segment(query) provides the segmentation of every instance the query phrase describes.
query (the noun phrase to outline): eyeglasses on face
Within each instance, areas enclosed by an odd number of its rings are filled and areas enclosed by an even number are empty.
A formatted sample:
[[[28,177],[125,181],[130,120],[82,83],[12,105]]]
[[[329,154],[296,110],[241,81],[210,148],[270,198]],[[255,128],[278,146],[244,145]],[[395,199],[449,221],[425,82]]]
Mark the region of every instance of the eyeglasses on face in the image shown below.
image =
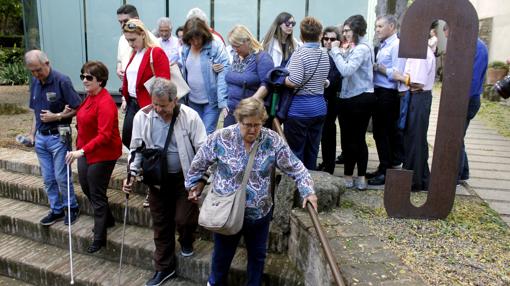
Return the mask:
[[[294,21],[286,21],[284,22],[285,26],[290,27],[294,27],[296,24],[296,22]]]
[[[261,128],[262,124],[263,123],[245,123],[241,122],[242,125],[248,129],[256,129]]]
[[[328,41],[336,41],[337,39],[338,38],[328,37],[323,37],[322,40],[327,42]]]
[[[88,81],[93,81],[93,80],[95,77],[91,75],[83,74],[82,75],[81,73],[80,78],[82,81],[85,79]]]
[[[343,33],[347,33],[353,30],[349,29],[343,29],[342,31]]]

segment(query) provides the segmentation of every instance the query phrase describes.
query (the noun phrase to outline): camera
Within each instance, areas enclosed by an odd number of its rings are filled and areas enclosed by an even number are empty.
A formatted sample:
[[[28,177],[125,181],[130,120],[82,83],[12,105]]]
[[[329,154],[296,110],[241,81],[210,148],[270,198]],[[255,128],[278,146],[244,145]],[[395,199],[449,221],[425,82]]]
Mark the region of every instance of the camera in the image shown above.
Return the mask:
[[[510,75],[500,80],[494,85],[494,89],[498,92],[499,95],[505,99],[508,99],[510,96]]]

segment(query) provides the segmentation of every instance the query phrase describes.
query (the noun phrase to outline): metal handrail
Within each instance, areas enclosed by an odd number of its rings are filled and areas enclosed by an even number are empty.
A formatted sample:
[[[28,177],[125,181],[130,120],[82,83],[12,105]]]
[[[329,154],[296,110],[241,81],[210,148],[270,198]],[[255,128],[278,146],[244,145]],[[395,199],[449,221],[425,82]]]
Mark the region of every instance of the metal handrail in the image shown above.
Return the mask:
[[[306,203],[306,208],[311,218],[314,227],[318,235],[318,237],[324,251],[326,258],[331,270],[334,279],[337,285],[341,286],[345,286],[335,257],[334,256],[331,247],[323,229],[321,225],[316,211],[310,202]],[[280,122],[276,116],[273,120],[273,130],[276,132],[286,141]],[[271,179],[274,181],[274,178]]]

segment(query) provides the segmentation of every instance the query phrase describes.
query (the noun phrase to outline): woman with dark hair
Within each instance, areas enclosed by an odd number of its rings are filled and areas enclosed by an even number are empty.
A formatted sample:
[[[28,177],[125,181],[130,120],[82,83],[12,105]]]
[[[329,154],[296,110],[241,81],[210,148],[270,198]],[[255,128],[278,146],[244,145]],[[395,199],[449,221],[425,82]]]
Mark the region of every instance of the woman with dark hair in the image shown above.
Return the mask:
[[[78,172],[79,180],[82,190],[89,200],[94,211],[94,239],[86,252],[93,253],[106,246],[107,228],[114,226],[115,222],[108,203],[107,189],[116,161],[122,155],[122,146],[118,123],[118,116],[117,107],[112,97],[105,88],[108,78],[108,69],[101,61],[89,61],[83,65],[80,76],[87,94],[86,98],[77,110],[77,139],[76,146],[78,150],[69,152],[66,156],[66,161],[69,165],[78,158]]]
[[[322,129],[327,111],[326,104],[324,97],[324,92],[330,67],[328,53],[320,48],[320,37],[322,33],[322,25],[315,17],[305,17],[300,24],[301,39],[305,43],[295,51],[289,61],[288,67],[289,75],[284,81],[287,86],[296,90],[289,108],[287,118],[284,124],[284,132],[290,148],[309,170],[315,170],[319,148]]]
[[[348,18],[344,23],[343,34],[349,44],[340,48],[340,41],[333,41],[330,53],[338,70],[343,75],[342,87],[340,95],[339,104],[341,135],[345,160],[344,165],[344,174],[346,186],[350,188],[354,187],[353,173],[355,165],[357,165],[358,177],[356,187],[360,190],[366,189],[367,185],[365,178],[368,160],[368,148],[366,143],[365,136],[375,101],[373,83],[373,50],[368,42],[364,37],[366,33],[367,24],[362,15],[355,15]]]
[[[296,24],[294,17],[290,14],[286,12],[282,12],[276,17],[263,39],[263,49],[271,55],[275,67],[286,66],[286,65],[292,54],[299,45],[298,41],[293,36],[293,29]]]
[[[333,58],[329,55],[330,68],[328,76],[329,86],[325,88],[324,95],[327,105],[327,112],[321,136],[322,163],[318,165],[318,170],[327,172],[333,174],[335,167],[336,145],[336,125],[335,123],[338,116],[338,94],[341,88],[341,83],[342,77],[335,65]],[[328,51],[331,51],[331,43],[342,39],[338,28],[334,26],[329,26],[324,29],[322,39],[321,38],[322,47]]]
[[[209,28],[204,21],[196,17],[192,17],[186,21],[184,26],[183,47],[181,54],[182,64],[182,73],[190,88],[190,92],[187,99],[187,104],[199,114],[206,128],[207,134],[210,134],[215,131],[221,109],[227,108],[227,86],[225,82],[225,76],[229,67],[229,61],[227,53],[224,46],[221,42],[214,40]],[[216,64],[221,64],[224,68],[216,72],[212,67]]]

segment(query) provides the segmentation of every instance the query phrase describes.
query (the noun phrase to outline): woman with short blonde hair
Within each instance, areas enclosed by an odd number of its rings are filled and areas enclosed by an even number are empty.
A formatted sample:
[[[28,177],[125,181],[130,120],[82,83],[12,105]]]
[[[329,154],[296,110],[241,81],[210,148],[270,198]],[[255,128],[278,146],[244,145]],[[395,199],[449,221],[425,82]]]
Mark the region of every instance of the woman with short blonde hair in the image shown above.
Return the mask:
[[[228,38],[233,50],[233,58],[231,66],[227,73],[225,78],[228,89],[228,96],[227,111],[224,123],[225,127],[236,123],[236,119],[233,112],[241,100],[252,96],[259,99],[263,99],[267,94],[267,89],[263,80],[269,71],[274,68],[274,64],[270,55],[264,51],[262,46],[255,38],[246,26],[240,25],[236,25],[229,33]]]

